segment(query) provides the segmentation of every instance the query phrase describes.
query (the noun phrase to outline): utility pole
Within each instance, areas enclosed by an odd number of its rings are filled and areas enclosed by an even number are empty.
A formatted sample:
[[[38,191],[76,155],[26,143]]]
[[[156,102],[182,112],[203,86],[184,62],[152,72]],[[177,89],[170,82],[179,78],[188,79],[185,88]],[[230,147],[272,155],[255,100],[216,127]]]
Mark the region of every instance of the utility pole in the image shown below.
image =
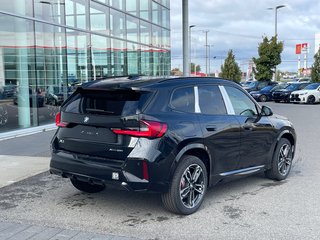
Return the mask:
[[[206,36],[205,37],[205,43],[206,57],[206,74],[208,77],[208,41],[207,37],[209,30],[205,30],[207,31],[204,31]]]

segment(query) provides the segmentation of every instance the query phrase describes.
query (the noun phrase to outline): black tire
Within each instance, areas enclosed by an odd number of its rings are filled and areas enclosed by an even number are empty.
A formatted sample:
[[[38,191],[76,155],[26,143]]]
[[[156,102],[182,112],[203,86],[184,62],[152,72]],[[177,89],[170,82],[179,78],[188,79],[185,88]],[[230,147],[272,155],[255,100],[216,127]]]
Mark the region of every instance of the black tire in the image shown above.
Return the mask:
[[[266,102],[267,100],[267,99],[266,95],[262,95],[259,97],[259,101],[262,102]]]
[[[279,100],[275,100],[275,103],[280,103],[280,101]]]
[[[265,172],[266,176],[271,179],[279,181],[286,179],[290,172],[292,164],[292,157],[293,155],[292,150],[292,146],[289,140],[285,138],[281,138],[283,139],[280,139],[275,150],[272,161],[271,166],[271,168]]]
[[[95,193],[103,191],[105,188],[105,186],[104,185],[100,185],[92,184],[75,179],[70,179],[70,180],[74,187],[81,191],[88,193]]]
[[[207,188],[207,182],[208,182],[206,166],[204,164],[200,159],[194,156],[185,155],[181,160],[174,173],[168,192],[162,194],[161,196],[164,207],[170,211],[178,214],[187,215],[191,214],[197,211],[201,205],[203,201]]]
[[[308,97],[307,102],[309,104],[314,104],[316,99],[314,99],[316,98],[312,95]]]

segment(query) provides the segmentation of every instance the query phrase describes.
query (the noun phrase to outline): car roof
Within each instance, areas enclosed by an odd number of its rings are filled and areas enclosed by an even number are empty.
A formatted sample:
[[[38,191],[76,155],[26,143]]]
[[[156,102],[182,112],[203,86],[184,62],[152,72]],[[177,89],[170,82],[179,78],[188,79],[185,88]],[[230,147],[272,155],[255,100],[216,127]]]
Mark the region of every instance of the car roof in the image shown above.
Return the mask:
[[[229,80],[225,80],[220,78],[208,77],[166,77],[159,78],[149,77],[143,77],[136,79],[130,79],[127,77],[121,77],[117,78],[109,78],[92,81],[82,84],[80,87],[84,89],[125,89],[154,88],[170,86],[179,86],[192,85],[196,83],[199,84],[224,84],[222,85],[231,84],[237,86],[241,88],[241,86]]]

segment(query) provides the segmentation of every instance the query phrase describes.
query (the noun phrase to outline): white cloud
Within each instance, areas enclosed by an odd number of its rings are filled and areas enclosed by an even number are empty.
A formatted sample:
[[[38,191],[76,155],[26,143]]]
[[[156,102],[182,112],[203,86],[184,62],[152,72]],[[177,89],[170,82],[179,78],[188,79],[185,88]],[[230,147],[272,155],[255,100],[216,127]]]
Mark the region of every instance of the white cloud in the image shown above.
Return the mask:
[[[284,50],[282,55],[283,63],[278,67],[282,70],[289,70],[294,71],[297,67],[297,57],[295,54],[295,44],[306,42],[309,43],[310,51],[308,64],[312,63],[314,48],[314,34],[320,32],[320,18],[317,16],[320,9],[320,1],[292,0],[218,0],[189,0],[189,21],[190,25],[197,25],[192,30],[192,54],[193,61],[201,65],[203,70],[205,69],[205,35],[202,30],[209,30],[208,37],[208,44],[213,45],[211,49],[211,56],[217,56],[212,61],[212,70],[218,69],[226,56],[228,50],[233,49],[237,59],[245,70],[247,61],[257,55],[258,44],[262,41],[262,36],[266,36],[270,37],[274,35],[274,11],[267,10],[267,8],[279,5],[286,5],[286,7],[278,10],[278,35],[280,40],[284,41]],[[172,67],[182,67],[182,0],[171,0],[171,7]]]

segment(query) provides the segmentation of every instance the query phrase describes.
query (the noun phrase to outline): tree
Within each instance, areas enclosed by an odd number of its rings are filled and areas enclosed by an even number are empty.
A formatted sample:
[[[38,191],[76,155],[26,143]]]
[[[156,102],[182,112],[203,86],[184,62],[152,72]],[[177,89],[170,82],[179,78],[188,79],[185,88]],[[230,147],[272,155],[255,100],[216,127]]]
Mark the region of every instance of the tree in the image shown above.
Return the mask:
[[[174,68],[175,69],[172,69],[170,74],[172,75],[170,76],[182,76],[183,75],[180,69],[178,68]]]
[[[280,64],[281,62],[281,54],[283,50],[283,43],[281,42],[277,42],[277,38],[273,36],[270,40],[266,37],[264,37],[262,43],[259,44],[258,50],[259,58],[253,58],[253,62],[255,63],[256,67],[254,68],[255,78],[260,81],[261,80],[265,80],[270,81],[275,71],[276,66]]]
[[[225,60],[223,65],[221,65],[221,72],[219,75],[221,78],[228,79],[233,81],[240,82],[241,78],[241,71],[238,65],[235,60],[235,57],[232,50],[229,50],[227,57]]]
[[[320,48],[317,53],[314,56],[314,62],[312,66],[311,77],[312,81],[315,82],[320,82]]]
[[[195,72],[200,72],[201,70],[201,69],[200,65],[195,65],[195,63],[191,63],[191,67],[190,65],[191,69],[191,71],[193,74],[195,69]]]

